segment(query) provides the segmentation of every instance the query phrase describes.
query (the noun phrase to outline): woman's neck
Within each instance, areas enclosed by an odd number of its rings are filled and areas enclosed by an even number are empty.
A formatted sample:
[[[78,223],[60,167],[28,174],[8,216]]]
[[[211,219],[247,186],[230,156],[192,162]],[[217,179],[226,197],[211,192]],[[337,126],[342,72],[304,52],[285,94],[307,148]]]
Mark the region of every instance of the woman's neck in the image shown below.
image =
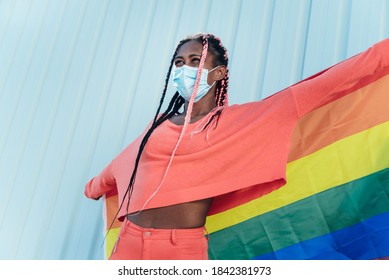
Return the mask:
[[[192,119],[206,115],[216,107],[215,99],[214,98],[214,94],[210,93],[212,94],[208,94],[202,98],[202,99],[195,103],[193,105],[191,113],[191,117]],[[182,114],[182,115],[186,116],[189,103],[187,100],[184,105],[184,110]]]
[[[210,111],[216,107],[216,105],[211,106],[207,107],[200,107],[195,105],[197,104],[194,104],[192,109],[191,116],[192,119],[197,117],[201,117],[207,115]],[[186,116],[187,112],[187,110],[188,104],[185,104],[183,113],[181,114],[185,116]]]

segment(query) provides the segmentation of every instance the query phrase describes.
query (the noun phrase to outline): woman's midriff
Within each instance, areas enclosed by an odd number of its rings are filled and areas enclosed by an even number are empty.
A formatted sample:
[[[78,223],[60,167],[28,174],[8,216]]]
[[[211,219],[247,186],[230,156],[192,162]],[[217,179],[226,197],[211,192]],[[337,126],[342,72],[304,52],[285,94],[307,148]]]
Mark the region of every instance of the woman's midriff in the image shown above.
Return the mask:
[[[207,213],[213,199],[209,198],[209,199],[200,200],[196,201],[152,209],[144,210],[137,214],[128,214],[126,218],[135,224],[145,228],[175,229],[194,228],[204,227]]]

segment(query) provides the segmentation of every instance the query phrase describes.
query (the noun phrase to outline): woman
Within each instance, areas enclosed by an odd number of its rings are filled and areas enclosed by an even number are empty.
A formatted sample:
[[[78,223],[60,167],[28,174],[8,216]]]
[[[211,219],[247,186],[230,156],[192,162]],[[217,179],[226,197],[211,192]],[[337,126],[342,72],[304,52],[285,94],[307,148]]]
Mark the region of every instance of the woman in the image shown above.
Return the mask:
[[[110,259],[207,259],[207,243],[204,226],[206,215],[220,206],[219,198],[237,190],[255,192],[258,197],[285,185],[285,170],[292,130],[297,120],[310,111],[345,95],[346,91],[335,90],[340,82],[331,72],[323,72],[313,83],[309,80],[259,102],[228,106],[228,60],[226,51],[219,39],[210,34],[198,34],[186,38],[179,43],[173,56],[167,75],[164,90],[155,118],[148,128],[101,172],[86,185],[85,196],[96,199],[117,187],[120,204],[118,219],[124,222]],[[353,68],[363,65],[369,59],[366,74],[370,68],[378,69],[378,63],[372,63],[371,54],[378,51],[373,49],[338,66],[341,71],[352,72]],[[159,114],[172,70],[173,83],[177,90],[165,112]],[[314,89],[325,87],[327,96],[317,96]],[[351,75],[344,84],[351,84],[362,77]],[[332,82],[328,84],[329,76]],[[376,55],[379,63],[380,56]]]
[[[212,200],[211,197],[157,208],[142,210],[134,214],[128,214],[122,230],[127,226],[151,235],[161,236],[162,240],[157,242],[153,241],[151,255],[145,256],[146,252],[141,253],[137,247],[143,242],[139,240],[128,240],[129,244],[123,244],[128,241],[120,240],[117,245],[110,259],[130,258],[139,259],[143,258],[170,259],[207,259],[207,244],[204,232],[205,218]],[[167,84],[173,66],[175,85],[180,94],[176,93],[171,103],[174,104],[174,108],[168,115],[164,114],[158,117],[157,124],[167,120],[177,126],[185,126],[185,117],[188,111],[189,103],[192,93],[197,72],[203,54],[203,35],[199,34],[181,41],[177,47],[167,75],[166,83],[161,101],[161,106],[166,92]],[[207,33],[204,38],[209,43],[209,52],[204,52],[202,64],[202,78],[206,78],[199,83],[200,89],[197,89],[196,103],[192,102],[190,123],[197,122],[218,106],[223,106],[226,98],[228,81],[227,65],[228,61],[226,50],[221,44],[220,40]],[[116,187],[116,183],[103,182],[93,179],[86,187],[86,196],[93,198],[97,189],[101,189],[97,196],[100,196],[112,187]],[[135,169],[131,180],[129,192],[132,192],[135,176]],[[182,113],[177,112],[183,104],[184,108]],[[171,240],[174,233],[177,241]],[[126,195],[122,193],[122,201],[124,201]],[[173,249],[163,247],[173,245]],[[149,137],[153,126],[145,139]],[[174,232],[164,229],[176,229]],[[191,86],[186,79],[190,79]],[[154,229],[163,229],[159,231]]]

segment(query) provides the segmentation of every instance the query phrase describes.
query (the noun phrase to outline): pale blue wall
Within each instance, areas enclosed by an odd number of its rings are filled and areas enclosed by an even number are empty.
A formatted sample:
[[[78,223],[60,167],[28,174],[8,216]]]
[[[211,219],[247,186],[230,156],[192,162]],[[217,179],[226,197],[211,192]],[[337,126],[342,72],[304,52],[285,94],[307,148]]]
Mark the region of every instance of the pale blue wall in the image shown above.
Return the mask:
[[[84,184],[95,175],[142,130],[156,110],[171,54],[178,40],[188,34],[203,31],[214,33],[222,39],[230,54],[230,103],[240,103],[260,99],[361,51],[389,35],[389,1],[383,0],[328,0],[279,0],[275,1],[247,0],[182,1],[162,0],[88,0],[1,0],[0,5],[0,259],[88,259],[103,258],[102,237],[101,203],[89,200],[83,197]]]

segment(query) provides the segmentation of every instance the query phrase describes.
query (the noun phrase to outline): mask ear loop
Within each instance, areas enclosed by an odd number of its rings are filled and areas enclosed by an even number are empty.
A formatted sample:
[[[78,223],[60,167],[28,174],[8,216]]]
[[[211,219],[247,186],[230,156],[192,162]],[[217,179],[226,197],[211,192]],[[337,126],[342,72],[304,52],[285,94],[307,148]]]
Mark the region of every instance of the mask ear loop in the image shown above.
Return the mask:
[[[209,73],[214,70],[218,68],[219,67],[221,66],[219,65],[215,67],[210,70],[208,70],[208,74]],[[216,83],[216,81],[213,82]]]
[[[188,125],[191,119],[191,114],[193,107],[195,97],[197,93],[200,82],[200,80],[205,61],[207,55],[208,45],[208,41],[205,37],[205,44],[204,44],[200,61],[197,75],[194,88],[188,106],[183,127],[180,134],[179,138],[173,151],[170,157],[169,162],[164,173],[164,175],[159,185],[155,191],[151,195],[144,204],[140,210],[135,213],[127,215],[133,216],[137,215],[144,210],[146,206],[153,197],[158,193],[166,179],[168,171],[169,170],[176,152],[180,143],[182,140]]]

